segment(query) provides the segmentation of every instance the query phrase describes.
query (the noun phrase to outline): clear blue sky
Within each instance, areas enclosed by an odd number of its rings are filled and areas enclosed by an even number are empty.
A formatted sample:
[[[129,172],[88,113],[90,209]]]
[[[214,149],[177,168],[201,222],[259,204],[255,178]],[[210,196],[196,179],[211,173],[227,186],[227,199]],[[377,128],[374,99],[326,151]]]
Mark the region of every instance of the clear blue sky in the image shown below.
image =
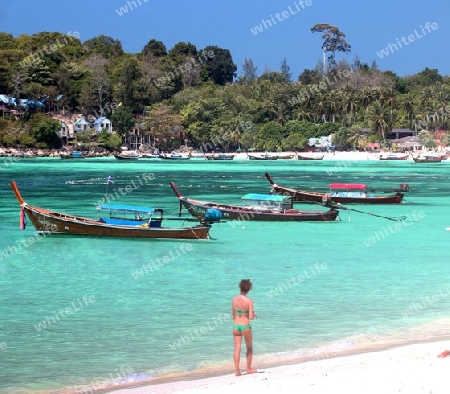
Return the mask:
[[[179,41],[192,42],[199,50],[208,45],[216,45],[230,50],[240,76],[245,58],[251,58],[257,67],[259,76],[266,68],[279,72],[281,62],[285,57],[295,80],[305,68],[314,68],[322,56],[320,34],[312,34],[309,29],[317,23],[328,23],[339,27],[352,47],[351,53],[345,56],[351,63],[356,56],[370,65],[374,59],[381,70],[391,70],[401,76],[417,73],[426,67],[438,69],[441,75],[450,75],[450,57],[446,45],[450,32],[448,20],[450,13],[450,0],[431,0],[427,2],[419,0],[310,0],[310,5],[301,6],[301,0],[258,1],[230,0],[223,1],[205,0],[164,1],[154,0],[0,0],[0,30],[17,36],[45,31],[55,31],[63,33],[78,31],[82,42],[103,33],[121,41],[125,52],[140,52],[147,42],[153,38],[162,41],[168,50]],[[403,36],[408,45],[391,49],[388,56],[381,58],[376,54],[391,44],[396,44]],[[263,31],[255,35],[252,30],[264,20],[271,21],[271,14],[276,23],[261,25]],[[426,22],[435,23],[435,30],[424,31]],[[417,37],[409,43],[408,38],[411,34]],[[122,6],[121,17],[117,12]],[[127,6],[128,12],[122,11]]]

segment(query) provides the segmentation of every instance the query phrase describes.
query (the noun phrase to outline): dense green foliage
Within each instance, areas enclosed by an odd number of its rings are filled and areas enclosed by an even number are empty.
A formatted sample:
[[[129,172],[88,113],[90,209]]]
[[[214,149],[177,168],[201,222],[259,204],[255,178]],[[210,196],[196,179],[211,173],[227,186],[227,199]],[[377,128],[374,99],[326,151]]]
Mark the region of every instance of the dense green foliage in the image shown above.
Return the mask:
[[[113,120],[114,128],[122,137],[139,117],[141,131],[150,135],[156,145],[176,146],[187,141],[195,147],[207,150],[217,149],[300,150],[305,147],[308,138],[335,134],[334,142],[340,147],[363,148],[367,142],[385,139],[391,128],[408,128],[428,131],[430,141],[421,135],[430,147],[436,143],[434,131],[448,129],[450,118],[450,79],[434,69],[426,69],[412,76],[400,77],[391,71],[379,71],[374,61],[370,66],[356,58],[352,61],[335,61],[334,52],[348,53],[350,46],[344,39],[345,35],[334,26],[320,24],[313,27],[312,32],[322,32],[323,46],[329,57],[329,68],[325,74],[320,63],[313,70],[305,69],[298,76],[293,73],[286,59],[280,59],[280,70],[265,70],[258,76],[257,68],[251,59],[246,59],[239,77],[230,50],[213,45],[200,49],[190,42],[179,42],[168,50],[164,43],[151,38],[139,54],[124,53],[120,41],[102,35],[81,43],[77,38],[57,33],[39,33],[31,36],[25,35],[16,38],[9,34],[0,33],[0,93],[19,98],[38,99],[45,97],[45,112],[50,113],[63,110],[88,116],[107,115]],[[0,144],[9,145],[57,147],[58,143],[50,134],[56,126],[30,110],[20,118],[10,116],[0,120]],[[117,141],[102,135],[96,139],[102,146],[117,146]],[[361,128],[372,129],[373,135],[361,135]]]
[[[111,117],[111,121],[112,121],[118,134],[123,137],[126,135],[127,131],[131,129],[135,125],[135,120],[133,117],[132,112],[128,107],[121,106],[115,110]]]

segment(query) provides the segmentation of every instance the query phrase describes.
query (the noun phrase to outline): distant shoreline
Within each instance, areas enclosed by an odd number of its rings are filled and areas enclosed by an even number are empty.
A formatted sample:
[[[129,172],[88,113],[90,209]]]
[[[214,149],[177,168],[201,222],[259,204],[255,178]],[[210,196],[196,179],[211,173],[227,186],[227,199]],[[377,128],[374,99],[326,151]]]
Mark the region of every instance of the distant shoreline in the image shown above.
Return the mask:
[[[379,152],[375,153],[371,152],[339,151],[333,152],[297,152],[298,155],[314,157],[324,157],[320,160],[327,161],[349,161],[372,160],[379,160],[381,155],[393,154],[393,152]],[[24,158],[42,158],[46,157],[53,158],[58,158],[62,155],[67,155],[70,151],[65,150],[45,149],[18,149],[0,148],[0,158],[15,158],[19,159]],[[292,158],[279,158],[276,160],[287,161],[297,161],[296,152],[248,152],[235,153],[235,160],[249,160],[248,155],[259,156],[263,156],[266,154],[274,156],[295,156]],[[105,158],[113,157],[118,152],[83,151],[85,158]],[[193,152],[191,158],[194,160],[204,159],[206,154],[199,152]],[[412,161],[411,155],[418,155],[421,151],[404,153],[409,155],[407,160]]]

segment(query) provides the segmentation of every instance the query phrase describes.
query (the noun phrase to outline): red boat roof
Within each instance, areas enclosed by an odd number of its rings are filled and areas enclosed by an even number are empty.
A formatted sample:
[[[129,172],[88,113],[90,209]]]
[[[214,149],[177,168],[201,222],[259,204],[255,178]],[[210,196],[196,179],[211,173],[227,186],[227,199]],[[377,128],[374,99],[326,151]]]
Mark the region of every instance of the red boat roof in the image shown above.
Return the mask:
[[[330,189],[342,189],[361,190],[366,190],[366,185],[364,184],[353,184],[337,183],[334,183],[330,184]]]

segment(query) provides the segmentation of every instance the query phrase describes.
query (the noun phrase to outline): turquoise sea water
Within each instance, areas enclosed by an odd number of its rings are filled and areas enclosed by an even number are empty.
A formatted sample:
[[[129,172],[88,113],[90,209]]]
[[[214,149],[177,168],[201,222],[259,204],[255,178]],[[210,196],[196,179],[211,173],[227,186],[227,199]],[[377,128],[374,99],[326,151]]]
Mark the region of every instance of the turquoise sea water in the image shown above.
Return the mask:
[[[250,278],[254,284],[251,294],[258,317],[254,322],[254,366],[259,367],[298,360],[325,358],[351,351],[360,351],[421,340],[450,339],[448,311],[450,306],[449,227],[450,162],[432,163],[356,161],[343,163],[332,161],[309,162],[299,161],[256,162],[247,160],[224,162],[193,160],[183,162],[151,161],[122,162],[111,159],[87,159],[77,162],[48,159],[5,161],[0,172],[0,393],[41,392],[94,392],[125,383],[142,383],[163,376],[233,372],[230,304],[241,278]],[[106,192],[118,195],[117,203],[163,206],[166,216],[176,216],[180,206],[168,184],[173,180],[186,197],[239,204],[242,194],[270,192],[270,185],[263,175],[267,170],[280,185],[325,191],[330,181],[364,183],[373,189],[386,192],[407,182],[411,189],[402,205],[379,206],[361,205],[349,207],[378,216],[342,210],[338,222],[310,223],[227,222],[214,225],[210,233],[213,239],[195,241],[110,239],[63,236],[37,237],[30,222],[24,232],[19,229],[19,206],[9,185],[15,179],[25,200],[37,206],[95,218],[95,205]],[[402,223],[380,217],[407,217]],[[106,187],[106,178],[113,175],[115,183]],[[304,205],[305,209],[321,209],[315,206]]]

